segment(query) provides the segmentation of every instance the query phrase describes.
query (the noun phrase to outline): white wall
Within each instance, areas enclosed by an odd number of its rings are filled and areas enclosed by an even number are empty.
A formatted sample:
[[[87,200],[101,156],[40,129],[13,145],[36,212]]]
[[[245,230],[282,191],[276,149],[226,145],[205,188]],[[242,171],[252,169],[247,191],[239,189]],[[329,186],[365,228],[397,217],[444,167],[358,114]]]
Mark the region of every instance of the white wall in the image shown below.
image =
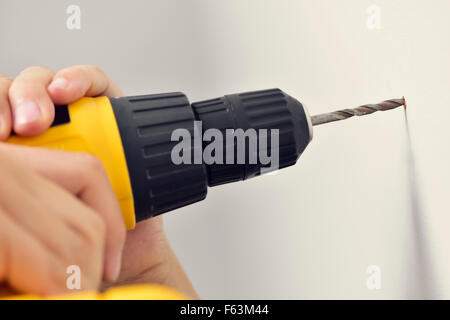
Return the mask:
[[[12,76],[28,65],[45,65],[56,69],[73,64],[98,64],[130,95],[181,90],[193,101],[241,91],[279,87],[306,104],[312,114],[406,95],[423,209],[415,218],[408,197],[405,124],[401,109],[315,128],[313,140],[295,167],[249,181],[210,189],[208,200],[166,215],[166,225],[172,244],[202,297],[207,298],[393,298],[450,297],[449,221],[450,153],[448,148],[450,109],[450,19],[450,2],[443,0],[426,1],[396,0],[289,1],[283,0],[96,1],[22,1],[2,0],[0,4],[0,72]],[[82,28],[78,31],[68,31],[65,26],[67,4],[79,4],[82,11]],[[374,264],[380,266],[382,273],[382,290],[369,291],[366,287],[366,267]],[[368,6],[377,4],[381,10],[381,30],[370,30],[366,25]]]

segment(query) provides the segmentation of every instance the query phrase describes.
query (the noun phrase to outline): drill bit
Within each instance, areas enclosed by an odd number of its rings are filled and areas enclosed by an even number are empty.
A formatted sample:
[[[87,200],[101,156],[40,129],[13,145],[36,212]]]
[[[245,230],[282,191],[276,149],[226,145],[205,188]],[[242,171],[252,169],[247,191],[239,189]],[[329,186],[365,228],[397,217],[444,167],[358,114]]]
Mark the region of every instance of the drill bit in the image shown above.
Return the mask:
[[[368,104],[364,105],[351,109],[345,109],[328,113],[321,114],[317,115],[311,117],[312,123],[313,126],[322,124],[330,122],[343,120],[355,116],[361,116],[373,113],[377,111],[384,111],[393,109],[403,105],[406,109],[406,102],[404,96],[400,99],[392,99],[383,101],[377,104]]]

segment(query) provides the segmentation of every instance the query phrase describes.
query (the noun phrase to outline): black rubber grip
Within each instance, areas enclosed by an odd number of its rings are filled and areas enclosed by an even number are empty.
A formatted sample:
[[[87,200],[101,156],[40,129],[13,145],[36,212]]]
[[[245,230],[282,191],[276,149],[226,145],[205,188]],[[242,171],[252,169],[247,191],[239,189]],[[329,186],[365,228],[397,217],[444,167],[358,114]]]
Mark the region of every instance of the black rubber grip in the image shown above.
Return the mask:
[[[171,160],[171,151],[176,142],[171,141],[171,135],[174,129],[184,128],[190,132],[193,140],[194,134],[194,114],[185,95],[181,93],[160,94],[110,99],[115,114],[125,153],[132,188],[135,210],[136,222],[201,200],[206,197],[207,187],[206,169],[203,164],[185,164],[175,165]]]

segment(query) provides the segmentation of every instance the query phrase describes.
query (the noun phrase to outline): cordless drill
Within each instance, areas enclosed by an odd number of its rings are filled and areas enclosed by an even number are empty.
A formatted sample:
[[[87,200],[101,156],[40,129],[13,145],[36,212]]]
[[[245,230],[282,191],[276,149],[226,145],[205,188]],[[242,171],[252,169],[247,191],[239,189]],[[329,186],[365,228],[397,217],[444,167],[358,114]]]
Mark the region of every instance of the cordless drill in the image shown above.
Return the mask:
[[[300,102],[278,89],[266,90],[227,95],[222,97],[190,104],[186,96],[180,92],[115,98],[99,97],[81,99],[67,106],[56,106],[55,119],[51,127],[41,135],[34,137],[11,136],[8,142],[17,144],[91,153],[102,161],[121,207],[125,223],[128,229],[134,228],[136,222],[203,200],[206,196],[208,187],[244,180],[261,174],[268,165],[259,156],[250,161],[255,152],[247,138],[217,141],[202,139],[200,144],[194,139],[212,128],[221,132],[254,130],[258,152],[264,151],[267,155],[277,153],[277,169],[294,165],[312,138],[312,126],[353,116],[391,109],[404,104],[404,100],[396,99],[385,101],[376,105],[366,105],[353,109],[348,109],[311,117]],[[174,141],[173,132],[181,129],[189,133],[190,146],[182,150],[190,157],[211,147],[210,143],[221,144],[224,154],[221,158],[235,160],[244,153],[243,161],[187,161],[179,163],[172,158],[173,151],[179,141]],[[272,143],[273,136],[261,135],[261,130],[276,130],[277,145]]]

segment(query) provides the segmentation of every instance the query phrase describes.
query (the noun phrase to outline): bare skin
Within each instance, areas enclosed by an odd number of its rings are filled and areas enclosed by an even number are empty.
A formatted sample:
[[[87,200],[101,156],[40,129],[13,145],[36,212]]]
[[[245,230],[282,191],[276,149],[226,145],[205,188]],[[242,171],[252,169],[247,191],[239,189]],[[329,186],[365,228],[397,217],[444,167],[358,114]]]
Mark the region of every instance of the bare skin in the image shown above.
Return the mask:
[[[94,157],[55,152],[54,167],[42,161],[30,161],[33,165],[26,165],[27,160],[23,156],[46,156],[46,150],[35,152],[26,148],[16,148],[0,144],[0,175],[2,179],[0,186],[0,282],[1,286],[19,293],[30,293],[44,295],[66,293],[67,268],[72,265],[78,265],[82,273],[81,286],[87,290],[96,290],[104,277],[112,281],[119,276],[120,256],[125,240],[125,231],[119,206],[98,161]],[[60,180],[76,172],[80,174],[82,170],[87,170],[79,180],[67,181]],[[93,174],[102,188],[97,188],[89,182],[87,174]],[[106,232],[117,233],[116,239],[109,237]],[[66,159],[66,162],[55,162]]]
[[[191,298],[199,298],[171,248],[163,229],[162,217],[156,217],[138,224],[134,230],[126,232],[126,239],[122,247],[117,239],[117,224],[110,224],[112,212],[111,206],[117,206],[117,199],[100,199],[94,194],[86,194],[82,196],[74,191],[73,186],[80,172],[75,169],[62,172],[53,169],[63,167],[56,164],[70,162],[81,155],[37,148],[29,148],[0,144],[0,154],[3,149],[9,158],[14,158],[18,163],[29,167],[32,172],[77,196],[81,203],[91,208],[107,211],[102,217],[105,222],[105,246],[103,270],[103,288],[113,285],[145,283],[156,283],[170,286],[182,292]],[[97,66],[74,66],[56,72],[44,67],[31,67],[24,70],[14,80],[0,75],[0,140],[6,140],[13,129],[17,134],[24,136],[35,136],[45,131],[53,121],[55,105],[69,104],[85,96],[101,96],[116,97],[124,95],[115,83],[104,74]],[[101,182],[103,178],[86,180],[97,180],[87,190],[100,193],[112,192],[109,183]],[[96,163],[95,167],[104,174],[104,168]],[[120,272],[114,273],[115,268],[119,268]],[[86,156],[91,162],[93,157]],[[0,209],[2,199],[0,193]],[[0,235],[2,229],[0,223]]]

